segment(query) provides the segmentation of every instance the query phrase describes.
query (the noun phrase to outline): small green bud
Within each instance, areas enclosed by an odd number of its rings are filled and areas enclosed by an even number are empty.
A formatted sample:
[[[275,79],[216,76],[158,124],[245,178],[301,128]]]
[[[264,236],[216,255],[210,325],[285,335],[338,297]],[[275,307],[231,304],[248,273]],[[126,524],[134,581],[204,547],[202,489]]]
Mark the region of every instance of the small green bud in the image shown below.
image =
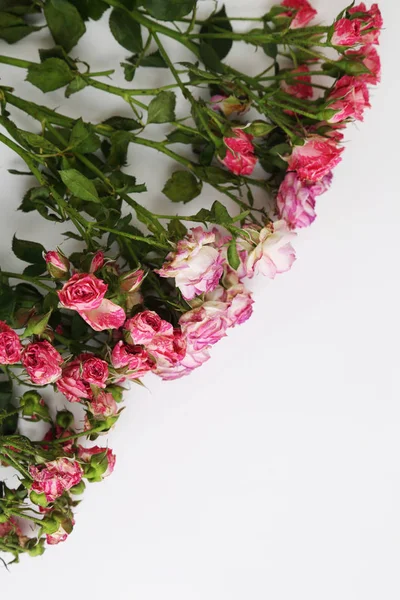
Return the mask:
[[[80,483],[70,489],[70,493],[74,495],[81,495],[84,491],[86,487],[84,481],[81,481]]]
[[[74,422],[74,418],[73,414],[69,411],[68,410],[58,411],[56,418],[56,424],[65,430],[70,428]]]
[[[42,507],[46,507],[48,506],[48,502],[44,493],[40,494],[34,491],[33,490],[30,494],[30,498],[33,503],[37,505]]]

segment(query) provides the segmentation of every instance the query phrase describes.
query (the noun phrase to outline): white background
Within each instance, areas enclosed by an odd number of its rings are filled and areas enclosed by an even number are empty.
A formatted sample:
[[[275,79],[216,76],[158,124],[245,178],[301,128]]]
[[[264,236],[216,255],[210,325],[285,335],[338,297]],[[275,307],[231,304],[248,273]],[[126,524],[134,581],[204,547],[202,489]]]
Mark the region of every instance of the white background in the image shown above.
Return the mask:
[[[49,549],[41,559],[25,558],[8,573],[0,568],[0,598],[22,599],[28,593],[60,598],[163,600],[398,600],[400,596],[399,562],[400,558],[400,418],[398,374],[399,304],[399,233],[398,108],[400,92],[398,30],[400,6],[396,0],[380,0],[386,28],[382,36],[383,83],[372,92],[373,109],[366,114],[365,123],[349,127],[344,162],[336,169],[333,189],[319,200],[317,222],[299,235],[296,246],[298,258],[291,272],[272,282],[260,279],[255,286],[255,315],[214,348],[212,360],[189,378],[167,384],[150,377],[146,390],[135,387],[127,397],[125,413],[107,440],[118,456],[116,472],[106,482],[90,486],[77,513],[75,531],[67,543]],[[9,251],[13,233],[45,243],[49,249],[59,241],[59,229],[38,217],[15,212],[28,180],[7,174],[8,167],[22,167],[17,158],[1,147],[0,164],[2,206],[0,252],[2,268],[22,267]],[[22,80],[25,72],[0,66],[2,84],[15,85],[17,92],[38,102],[55,105],[68,114],[98,121],[113,114],[130,114],[120,99],[87,89],[67,101],[61,91],[46,96]],[[130,171],[149,184],[148,204],[166,210],[169,204],[159,191],[174,166],[163,157],[136,147],[129,152]],[[93,71],[114,66],[127,54],[113,41],[105,24],[88,24],[89,33],[72,53],[90,61]],[[44,30],[14,47],[0,43],[1,53],[37,60],[36,48],[51,45]],[[263,14],[272,3],[267,0],[226,0],[229,15]],[[257,71],[265,58],[238,44],[231,63]],[[314,0],[323,20],[332,19],[345,5],[344,0]],[[19,122],[36,131],[34,123],[22,118]],[[151,85],[158,72],[139,84]],[[215,193],[206,189],[208,202],[215,200]]]

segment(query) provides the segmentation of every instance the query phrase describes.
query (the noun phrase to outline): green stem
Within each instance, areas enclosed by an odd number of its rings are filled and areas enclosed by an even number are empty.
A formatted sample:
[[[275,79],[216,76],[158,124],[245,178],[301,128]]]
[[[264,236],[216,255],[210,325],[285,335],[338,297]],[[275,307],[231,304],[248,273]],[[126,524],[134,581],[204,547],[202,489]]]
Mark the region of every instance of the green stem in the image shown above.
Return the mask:
[[[0,271],[0,276],[17,279],[20,280],[32,283],[50,292],[54,291],[54,288],[51,287],[43,283],[37,278],[28,276],[23,274],[19,274],[10,272]]]

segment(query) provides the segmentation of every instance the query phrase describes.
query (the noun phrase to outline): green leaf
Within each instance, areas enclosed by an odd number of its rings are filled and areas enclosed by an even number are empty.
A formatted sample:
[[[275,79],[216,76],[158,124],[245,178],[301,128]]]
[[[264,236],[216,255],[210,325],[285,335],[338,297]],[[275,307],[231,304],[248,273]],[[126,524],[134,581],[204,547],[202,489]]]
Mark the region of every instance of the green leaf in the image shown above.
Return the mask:
[[[58,148],[42,136],[37,134],[22,130],[19,130],[19,134],[23,140],[27,143],[27,145],[36,150],[40,150],[46,154],[51,153],[56,154],[60,152],[59,148]]]
[[[14,235],[12,242],[12,250],[16,257],[25,262],[32,264],[37,264],[41,265],[45,262],[43,256],[46,251],[42,244],[36,242],[24,240],[19,239]]]
[[[12,288],[8,285],[4,283],[0,283],[0,320],[5,321],[10,324],[12,319],[12,316],[14,312],[16,301],[16,296]]]
[[[83,154],[87,154],[95,152],[99,149],[101,144],[100,139],[96,134],[92,125],[84,123],[80,118],[74,126],[72,130],[69,142],[68,147],[74,151]]]
[[[138,129],[142,129],[142,126],[138,122],[133,119],[119,116],[115,116],[110,118],[103,122],[103,125],[107,125],[112,128],[117,130],[130,131],[136,130]]]
[[[233,31],[231,24],[226,13],[225,7],[223,6],[220,11],[215,13],[205,22],[200,30],[200,34],[215,34]],[[207,42],[214,50],[220,60],[226,57],[232,47],[233,41],[230,39],[213,39],[205,38]]]
[[[118,168],[126,165],[127,159],[127,154],[130,141],[130,136],[128,132],[122,131],[116,131],[111,135],[110,140],[111,144],[107,158],[108,165],[112,168]]]
[[[219,201],[215,201],[212,206],[211,213],[217,224],[224,225],[230,223],[232,220],[225,206]]]
[[[159,50],[158,50],[153,53],[147,56],[143,57],[140,61],[140,66],[144,67],[163,68],[168,68],[168,66],[165,61]]]
[[[187,229],[179,219],[172,219],[168,224],[168,236],[170,240],[176,242],[184,238],[187,233]]]
[[[175,120],[175,116],[176,96],[174,92],[168,91],[162,91],[150,102],[148,110],[148,123],[167,123]]]
[[[13,388],[11,380],[7,380],[5,381],[1,381],[0,384],[0,410],[5,410],[7,406],[10,402],[12,399],[12,392]]]
[[[118,43],[123,47],[132,52],[142,52],[143,46],[140,24],[126,11],[121,9],[114,8],[111,13],[109,23],[110,29],[112,34]]]
[[[43,260],[43,263],[39,264],[33,264],[29,265],[23,270],[23,274],[28,276],[31,277],[37,277],[41,275],[46,272],[46,264]]]
[[[261,120],[256,120],[251,123],[248,127],[244,128],[245,133],[247,133],[256,137],[263,137],[267,135],[276,128],[276,126]]]
[[[79,11],[81,15],[84,20],[92,19],[95,20],[99,20],[103,14],[109,7],[109,5],[101,0],[69,0]]]
[[[143,6],[154,18],[162,20],[171,21],[182,18],[191,12],[194,8],[196,4],[196,0],[143,0],[142,2]]]
[[[234,183],[237,181],[237,177],[225,170],[218,167],[210,166],[204,167],[198,167],[195,169],[195,173],[198,173],[201,178],[212,184],[216,184],[218,185],[230,183]]]
[[[111,174],[110,179],[111,182],[116,191],[126,193],[138,193],[147,191],[146,185],[142,184],[136,185],[136,178],[121,171],[116,171]]]
[[[47,0],[44,9],[44,14],[51,33],[56,43],[60,45],[68,52],[74,47],[85,32],[86,28],[82,18],[76,7],[66,0]]]
[[[36,0],[0,0],[0,10],[3,11],[3,10],[9,13],[17,15],[22,15],[40,12],[40,9],[38,8]]]
[[[93,202],[99,202],[99,199],[97,191],[92,181],[87,178],[78,171],[74,169],[68,169],[66,170],[59,171],[62,181],[74,196],[83,200]]]
[[[228,247],[227,254],[228,261],[230,266],[235,270],[239,268],[241,261],[238,253],[236,239],[234,238],[233,237]]]
[[[32,64],[28,69],[26,80],[28,81],[45,93],[51,91],[64,87],[73,80],[74,76],[67,64],[62,59],[54,58],[50,58],[39,64]]]
[[[75,93],[76,93],[88,86],[87,82],[84,78],[79,75],[76,75],[69,85],[67,87],[65,91],[65,96],[68,98]]]
[[[40,27],[32,26],[26,24],[23,18],[17,16],[6,12],[0,12],[0,38],[11,44],[16,42],[33,32],[41,29]]]
[[[70,57],[63,47],[59,45],[52,46],[54,47],[43,49],[39,49],[40,62],[44,63],[43,62],[48,59],[53,58],[58,58],[64,60],[72,70],[77,70],[77,66],[75,61]]]
[[[197,179],[190,171],[178,170],[173,173],[172,177],[168,180],[163,189],[163,193],[173,202],[180,202],[187,203],[199,195],[202,189],[202,182]]]
[[[50,317],[52,313],[52,310],[50,310],[45,314],[36,316],[29,321],[27,326],[24,332],[22,337],[25,338],[29,337],[33,335],[41,335],[47,327]]]
[[[224,73],[225,67],[222,63],[217,53],[211,45],[205,42],[201,42],[200,47],[200,56],[202,61],[207,69],[209,69],[218,73]]]
[[[202,136],[185,132],[180,130],[175,130],[168,134],[167,138],[170,143],[195,144],[198,143],[204,143],[205,139]]]

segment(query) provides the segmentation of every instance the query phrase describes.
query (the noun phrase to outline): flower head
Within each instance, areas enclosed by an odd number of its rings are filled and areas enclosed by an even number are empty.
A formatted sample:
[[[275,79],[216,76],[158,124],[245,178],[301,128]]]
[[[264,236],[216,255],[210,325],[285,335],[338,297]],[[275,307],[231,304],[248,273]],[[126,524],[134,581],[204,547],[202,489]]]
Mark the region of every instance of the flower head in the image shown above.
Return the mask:
[[[7,365],[19,363],[21,359],[22,346],[19,337],[16,332],[7,325],[4,321],[0,321],[0,365]]]
[[[317,15],[317,11],[313,8],[307,0],[283,0],[280,5],[289,9],[284,15],[285,16],[292,18],[290,26],[292,29],[304,27]]]
[[[306,139],[304,145],[300,146],[295,146],[292,153],[288,159],[288,166],[289,170],[297,172],[299,178],[306,181],[317,182],[330,173],[335,166],[341,161],[341,154],[344,150],[334,138],[327,138],[317,135],[313,135]]]
[[[82,478],[83,471],[78,462],[72,459],[66,458],[59,458],[59,459],[39,465],[33,465],[29,467],[29,473],[33,479],[32,490],[40,494],[45,494],[47,502],[53,502],[65,492],[69,490],[80,482]]]
[[[32,382],[38,385],[46,385],[54,382],[61,377],[62,373],[61,365],[63,362],[63,358],[59,353],[47,340],[31,343],[22,351],[22,363],[26,370]]]
[[[329,104],[329,108],[338,111],[328,121],[332,123],[336,123],[344,121],[351,118],[362,121],[364,109],[370,107],[368,89],[364,79],[358,77],[354,77],[346,75],[339,79],[336,83],[328,98]]]
[[[244,132],[241,128],[234,128],[232,131],[234,135],[233,137],[224,137],[224,143],[227,148],[225,156],[221,161],[230,171],[237,175],[251,175],[257,162],[257,159],[254,152],[254,147],[252,143],[253,136]]]
[[[329,188],[332,178],[332,173],[325,175],[321,181],[316,183],[307,183],[298,178],[296,172],[288,172],[279,189],[277,200],[277,205],[280,218],[285,220],[291,229],[295,229],[309,226],[315,219],[316,215],[315,211],[316,197],[320,195]]]

